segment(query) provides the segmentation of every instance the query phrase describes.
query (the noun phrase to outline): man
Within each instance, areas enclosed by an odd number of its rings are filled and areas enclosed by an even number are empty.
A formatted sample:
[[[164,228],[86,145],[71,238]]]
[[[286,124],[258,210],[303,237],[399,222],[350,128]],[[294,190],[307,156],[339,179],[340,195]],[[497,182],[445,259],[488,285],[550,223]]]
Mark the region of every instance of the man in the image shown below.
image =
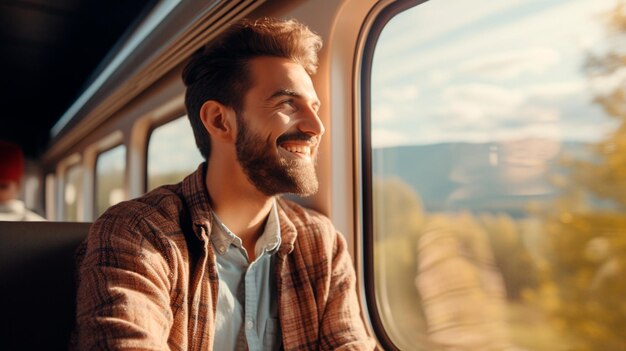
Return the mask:
[[[317,114],[320,104],[309,75],[315,72],[322,40],[299,22],[263,19],[237,23],[192,58],[182,74],[187,87],[186,106],[197,144],[207,161],[179,184],[161,187],[137,199],[113,207],[95,222],[87,239],[79,274],[76,335],[79,349],[274,350],[372,350],[375,344],[367,335],[362,321],[355,291],[355,276],[345,242],[326,217],[279,197],[283,193],[310,195],[318,190],[314,164],[324,128]]]
[[[44,221],[44,218],[26,208],[25,203],[18,199],[22,183],[24,172],[24,156],[20,147],[16,144],[6,141],[0,141],[0,221]]]

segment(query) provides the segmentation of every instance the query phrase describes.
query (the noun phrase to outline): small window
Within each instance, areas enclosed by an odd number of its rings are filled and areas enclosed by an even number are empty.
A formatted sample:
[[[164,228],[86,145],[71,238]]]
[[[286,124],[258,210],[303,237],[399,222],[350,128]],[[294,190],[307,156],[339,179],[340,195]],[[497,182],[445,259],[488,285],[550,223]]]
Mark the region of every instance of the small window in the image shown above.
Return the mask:
[[[498,1],[432,0],[400,12],[401,1],[381,14],[368,41],[363,76],[363,180],[366,263],[371,279],[365,281],[374,327],[386,349],[417,350],[626,350],[626,304],[626,199],[626,83],[626,4],[612,0]]]
[[[25,177],[23,185],[24,199],[25,206],[34,211],[39,209],[41,201],[41,191],[40,177],[37,173],[37,175],[30,174]]]
[[[100,216],[107,208],[124,200],[126,196],[124,190],[124,186],[126,163],[126,147],[122,144],[107,151],[103,152],[98,155],[96,160],[95,199],[95,213],[96,217]]]
[[[57,196],[56,175],[53,173],[48,173],[45,177],[45,218],[57,220],[56,216],[58,212],[57,203]]]
[[[72,222],[74,221],[78,221],[80,216],[79,213],[80,209],[79,204],[82,194],[82,170],[81,165],[77,164],[67,168],[65,174],[63,188],[63,220]]]
[[[197,148],[195,142],[194,135],[187,117],[181,117],[177,119],[154,129],[150,136],[148,144],[147,169],[147,191],[151,190],[161,185],[168,184],[173,184],[179,182],[186,176],[196,170],[199,164],[204,161]]]

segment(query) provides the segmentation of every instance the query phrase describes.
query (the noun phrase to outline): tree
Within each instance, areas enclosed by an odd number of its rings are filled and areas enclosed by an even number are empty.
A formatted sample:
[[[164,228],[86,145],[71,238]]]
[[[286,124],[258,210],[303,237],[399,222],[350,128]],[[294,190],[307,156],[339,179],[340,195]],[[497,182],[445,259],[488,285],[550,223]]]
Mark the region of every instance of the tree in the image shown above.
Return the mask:
[[[493,249],[493,253],[497,267],[502,274],[503,279],[506,289],[507,297],[512,300],[519,300],[524,289],[535,289],[538,282],[536,264],[521,239],[521,233],[520,224],[509,215],[505,213],[492,214],[488,213],[484,213],[479,216],[481,225],[483,226]]]
[[[548,271],[550,281],[544,283],[543,291],[550,291],[544,298],[544,305],[553,316],[553,320],[568,336],[574,350],[626,350],[626,338],[624,332],[626,325],[626,282],[623,278],[626,272],[626,88],[623,80],[608,93],[598,93],[594,101],[602,107],[608,116],[616,120],[616,128],[603,140],[592,146],[590,159],[565,160],[569,173],[569,180],[563,190],[563,196],[555,203],[554,210],[546,220]],[[626,67],[626,48],[623,44],[626,39],[626,6],[622,1],[608,16],[608,36],[610,51],[599,55],[590,55],[584,72],[592,78],[617,74]]]
[[[421,233],[424,217],[420,197],[411,186],[399,178],[394,177],[389,179],[381,178],[375,178],[373,184],[373,195],[374,235],[375,239],[374,258],[376,294],[382,318],[388,331],[396,343],[403,349],[413,348],[417,345],[427,345],[425,320],[422,309],[421,298],[414,284],[413,280],[417,273],[417,256],[416,249],[418,239]],[[429,346],[423,346],[427,349],[435,349]]]

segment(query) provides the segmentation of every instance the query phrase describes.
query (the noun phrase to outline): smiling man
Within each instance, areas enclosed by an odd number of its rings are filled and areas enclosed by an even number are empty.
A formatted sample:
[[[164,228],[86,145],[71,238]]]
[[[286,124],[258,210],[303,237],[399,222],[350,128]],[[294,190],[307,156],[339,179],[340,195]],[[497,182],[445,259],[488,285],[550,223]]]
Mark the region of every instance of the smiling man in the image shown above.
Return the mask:
[[[321,39],[302,24],[292,20],[262,19],[237,23],[195,55],[184,69],[183,79],[187,87],[186,106],[197,144],[206,162],[179,184],[158,188],[140,198],[114,206],[95,222],[81,251],[75,340],[77,349],[227,350],[372,350],[375,343],[367,335],[362,321],[355,291],[355,273],[344,240],[326,217],[280,197],[284,193],[311,195],[319,188],[314,166],[320,141],[325,130],[318,115],[320,104],[310,77],[315,72]]]

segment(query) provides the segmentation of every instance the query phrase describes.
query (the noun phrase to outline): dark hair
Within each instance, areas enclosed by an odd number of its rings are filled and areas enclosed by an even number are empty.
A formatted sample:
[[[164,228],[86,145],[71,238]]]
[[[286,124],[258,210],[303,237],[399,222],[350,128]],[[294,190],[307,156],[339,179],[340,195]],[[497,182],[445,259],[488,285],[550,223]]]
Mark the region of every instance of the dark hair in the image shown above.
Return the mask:
[[[321,38],[304,25],[294,20],[282,20],[271,18],[264,18],[256,20],[242,20],[232,25],[219,36],[197,52],[183,70],[182,77],[186,87],[185,104],[198,148],[206,160],[210,155],[210,137],[199,117],[200,107],[208,100],[214,100],[241,113],[244,95],[249,89],[252,83],[249,76],[247,65],[250,59],[261,56],[271,56],[287,58],[302,65],[308,74],[314,74],[317,68],[317,55],[322,45]]]

